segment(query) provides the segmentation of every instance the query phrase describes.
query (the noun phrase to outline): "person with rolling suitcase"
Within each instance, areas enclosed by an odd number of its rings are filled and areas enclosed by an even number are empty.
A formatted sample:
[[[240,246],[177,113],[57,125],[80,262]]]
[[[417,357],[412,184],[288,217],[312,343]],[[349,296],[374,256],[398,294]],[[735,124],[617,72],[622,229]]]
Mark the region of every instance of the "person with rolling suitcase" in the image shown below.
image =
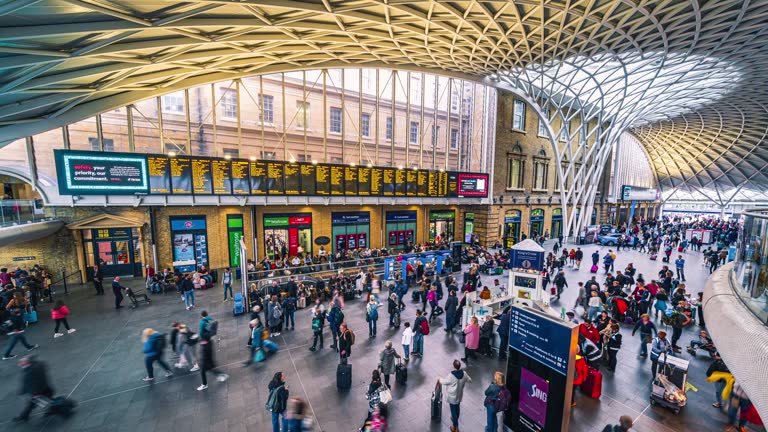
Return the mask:
[[[18,366],[22,369],[21,376],[21,384],[20,393],[25,394],[30,396],[28,403],[20,414],[12,419],[15,422],[25,422],[29,420],[30,414],[36,406],[40,405],[39,401],[44,400],[50,400],[53,396],[53,390],[49,384],[46,365],[38,360],[33,356],[25,356],[18,362]]]
[[[407,382],[408,372],[407,368],[403,362],[399,358],[395,367],[395,374],[396,382],[401,385],[405,385]]]
[[[449,404],[451,415],[451,420],[452,424],[450,428],[450,432],[459,432],[459,427],[460,406],[463,396],[463,392],[465,384],[472,381],[470,376],[461,367],[461,360],[453,360],[453,369],[446,377],[438,379],[439,384],[441,384],[446,395],[446,400]],[[434,407],[434,399],[433,401],[433,409]]]
[[[434,422],[440,422],[442,414],[442,387],[439,378],[431,397],[431,420]],[[451,428],[453,430],[454,427],[452,425]]]
[[[380,353],[379,369],[384,377],[384,383],[388,388],[390,385],[390,376],[396,372],[395,359],[400,359],[401,357],[393,347],[393,343],[389,340],[385,342],[385,348]]]

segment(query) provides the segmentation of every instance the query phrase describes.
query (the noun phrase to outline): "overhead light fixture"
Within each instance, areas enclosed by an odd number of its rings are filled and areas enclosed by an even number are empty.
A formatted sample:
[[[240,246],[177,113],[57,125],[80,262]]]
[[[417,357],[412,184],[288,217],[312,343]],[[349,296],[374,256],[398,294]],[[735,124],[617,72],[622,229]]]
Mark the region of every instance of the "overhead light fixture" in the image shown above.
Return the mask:
[[[296,162],[295,158],[291,157],[289,160],[289,163],[293,163],[292,164]]]
[[[254,156],[250,156],[249,159],[251,161],[256,161],[256,157]]]
[[[314,165],[317,165],[318,163],[319,162],[315,159],[314,159],[310,162]]]
[[[168,151],[168,156],[170,157],[174,157],[176,156],[176,152],[170,151],[169,153]]]
[[[443,173],[441,172],[444,172],[444,170],[445,169],[441,168],[440,167],[439,172]]]
[[[351,167],[355,167],[357,165],[353,162],[351,162],[350,165]]]
[[[403,169],[403,165],[398,165],[398,169],[401,170]]]
[[[414,166],[411,168],[415,171],[417,171],[419,169],[418,166]]]
[[[370,163],[368,163],[367,166],[368,168],[372,168],[374,166]]]
[[[231,159],[231,155],[227,154],[228,155],[224,155],[224,159],[229,160]]]

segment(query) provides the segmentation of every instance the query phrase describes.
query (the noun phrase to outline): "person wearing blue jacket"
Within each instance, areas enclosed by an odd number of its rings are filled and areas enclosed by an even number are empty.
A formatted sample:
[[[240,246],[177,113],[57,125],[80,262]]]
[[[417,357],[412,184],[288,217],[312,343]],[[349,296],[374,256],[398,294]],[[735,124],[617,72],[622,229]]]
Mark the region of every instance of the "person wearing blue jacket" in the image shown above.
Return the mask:
[[[671,344],[666,338],[666,333],[663,329],[657,332],[657,337],[652,340],[650,357],[652,362],[652,380],[656,375],[660,357],[664,356],[663,362],[666,362],[666,357],[671,351]]]
[[[505,360],[507,355],[507,350],[509,338],[510,323],[510,319],[511,307],[507,306],[499,317],[500,323],[497,328],[497,332],[500,338],[499,353],[499,360]]]
[[[401,310],[405,308],[405,304],[402,299],[407,292],[407,286],[401,277],[396,283],[394,291],[397,295],[398,299],[398,305],[401,309]]]
[[[641,344],[640,357],[647,357],[647,346],[648,340],[653,334],[658,332],[655,325],[651,320],[648,314],[643,314],[640,319],[635,325],[632,332],[633,337],[639,329],[640,333]]]
[[[145,358],[145,365],[147,372],[147,376],[142,380],[145,381],[150,382],[154,380],[153,369],[154,362],[157,361],[166,372],[165,376],[169,377],[173,375],[172,371],[168,365],[163,361],[162,357],[166,342],[165,335],[158,332],[150,328],[145,328],[142,333],[142,340],[144,344],[143,351]]]

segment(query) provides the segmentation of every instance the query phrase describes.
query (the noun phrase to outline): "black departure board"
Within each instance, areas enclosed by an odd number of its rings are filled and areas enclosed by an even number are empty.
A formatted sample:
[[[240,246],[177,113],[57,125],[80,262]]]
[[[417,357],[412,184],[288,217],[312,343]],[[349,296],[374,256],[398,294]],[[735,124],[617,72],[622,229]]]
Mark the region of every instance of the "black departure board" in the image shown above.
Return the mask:
[[[310,196],[317,195],[316,166],[309,164],[300,164],[300,174],[301,194]]]
[[[382,194],[383,170],[375,167],[370,169],[370,195],[375,196],[383,195]]]
[[[344,183],[345,195],[352,196],[357,196],[358,192],[358,167],[344,167]]]
[[[285,192],[285,195],[300,195],[300,167],[298,163],[286,163],[284,166]]]
[[[330,175],[331,167],[326,165],[316,165],[316,189],[317,195],[326,196],[330,195]]]
[[[330,195],[335,196],[340,196],[344,194],[344,166],[330,166]]]
[[[406,196],[407,192],[407,179],[406,170],[400,169],[395,171],[395,184],[394,195],[399,197]]]
[[[405,169],[296,162],[234,159],[182,155],[176,156],[69,150],[54,150],[60,195],[84,194],[137,195],[174,195],[299,196],[326,196],[460,198],[487,198],[489,186],[489,174],[479,173]]]
[[[232,193],[235,195],[250,195],[249,172],[249,165],[248,161],[237,160],[239,161],[231,161],[231,173]]]
[[[390,196],[390,197],[395,195],[395,169],[386,169],[386,168],[381,171],[383,171],[382,192],[382,196]]]
[[[172,191],[173,194],[192,194],[192,180],[191,161],[187,158],[176,157],[170,159],[170,167]]]
[[[371,180],[370,180],[372,168],[364,167],[360,167],[358,170],[358,181],[357,185],[358,189],[358,196],[371,196]]]
[[[262,161],[252,161],[249,163],[250,181],[251,195],[267,195],[267,163]]]
[[[407,184],[406,187],[406,192],[407,196],[412,197],[418,195],[418,184],[417,186],[418,171],[408,170],[406,173]]]
[[[232,194],[232,186],[230,172],[231,165],[229,160],[225,160],[213,159],[210,163],[212,178],[213,194]]]
[[[150,189],[150,194],[171,194],[170,165],[168,157],[161,157],[149,156],[147,158]]]
[[[283,162],[267,162],[267,175],[268,185],[267,190],[270,195],[284,195],[285,190],[284,177],[284,166]]]

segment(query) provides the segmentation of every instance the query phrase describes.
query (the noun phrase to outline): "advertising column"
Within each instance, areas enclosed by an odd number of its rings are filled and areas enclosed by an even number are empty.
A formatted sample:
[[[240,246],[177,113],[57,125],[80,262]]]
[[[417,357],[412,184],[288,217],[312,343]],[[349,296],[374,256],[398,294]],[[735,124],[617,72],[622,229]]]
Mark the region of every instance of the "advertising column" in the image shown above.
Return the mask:
[[[234,269],[239,268],[241,259],[240,241],[243,237],[243,216],[239,214],[234,215],[227,215],[227,226],[229,258],[229,266]]]
[[[175,270],[181,272],[191,272],[204,265],[207,266],[209,263],[207,243],[207,228],[205,216],[170,216],[171,230],[171,236],[173,251],[173,265]]]

